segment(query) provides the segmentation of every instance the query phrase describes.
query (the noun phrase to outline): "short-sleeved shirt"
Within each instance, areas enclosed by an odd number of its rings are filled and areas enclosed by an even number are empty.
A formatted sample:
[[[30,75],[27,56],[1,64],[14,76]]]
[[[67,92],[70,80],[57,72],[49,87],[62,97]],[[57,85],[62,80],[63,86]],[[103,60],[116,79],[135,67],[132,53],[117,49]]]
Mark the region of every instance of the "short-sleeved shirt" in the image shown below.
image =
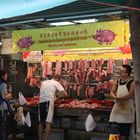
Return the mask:
[[[53,79],[49,80],[47,80],[42,82],[40,90],[40,100],[39,101],[40,103],[48,101],[55,100],[56,98],[56,93],[59,91],[63,91],[64,89],[62,85],[58,82]]]
[[[1,85],[0,83],[0,93],[3,99],[5,93],[7,93],[7,84],[6,83],[2,83]],[[7,110],[8,108],[7,109],[7,104],[4,102],[3,101],[0,105],[0,110]]]

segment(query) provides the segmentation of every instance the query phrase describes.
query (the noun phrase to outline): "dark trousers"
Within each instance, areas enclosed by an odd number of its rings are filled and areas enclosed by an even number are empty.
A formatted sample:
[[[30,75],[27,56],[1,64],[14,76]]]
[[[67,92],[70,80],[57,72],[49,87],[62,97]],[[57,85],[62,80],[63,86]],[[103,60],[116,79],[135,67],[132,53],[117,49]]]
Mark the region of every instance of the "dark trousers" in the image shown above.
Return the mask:
[[[7,128],[7,111],[0,111],[0,136],[1,140],[6,140],[7,136],[7,130],[6,132]]]
[[[14,119],[14,113],[12,112],[4,111],[0,111],[0,140],[7,140],[7,136],[10,134],[12,134],[16,133],[17,129],[16,121]]]

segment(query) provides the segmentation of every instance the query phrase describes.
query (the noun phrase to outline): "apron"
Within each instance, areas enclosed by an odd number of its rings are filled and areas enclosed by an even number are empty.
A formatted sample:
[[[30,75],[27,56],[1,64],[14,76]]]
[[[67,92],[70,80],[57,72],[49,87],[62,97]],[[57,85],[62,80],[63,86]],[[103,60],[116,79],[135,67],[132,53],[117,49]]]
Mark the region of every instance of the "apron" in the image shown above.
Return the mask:
[[[45,101],[50,103],[46,105],[48,106],[46,106],[41,109],[39,106],[38,113],[39,121],[41,121],[41,113],[43,113],[42,110],[42,109],[48,111],[47,112],[47,113],[45,117],[46,117],[46,122],[52,123],[54,114],[54,101],[52,100],[50,101]],[[44,103],[45,103],[45,102],[44,101]],[[46,112],[45,111],[45,113],[46,113]]]
[[[129,99],[125,101],[115,101],[115,103],[112,109],[110,116],[109,122],[125,123],[133,123],[134,121],[134,108],[133,99]],[[117,95],[116,93],[117,97],[122,97],[128,94],[129,94],[129,92],[127,88],[127,86],[126,86],[129,81],[126,84],[122,85],[118,84]]]

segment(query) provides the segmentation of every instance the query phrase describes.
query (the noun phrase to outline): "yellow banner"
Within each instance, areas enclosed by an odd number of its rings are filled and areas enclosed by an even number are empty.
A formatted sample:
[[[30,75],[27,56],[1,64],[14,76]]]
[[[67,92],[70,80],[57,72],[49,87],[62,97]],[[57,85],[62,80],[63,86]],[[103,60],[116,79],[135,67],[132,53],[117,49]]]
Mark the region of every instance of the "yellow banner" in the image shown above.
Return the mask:
[[[114,47],[123,46],[124,44],[124,23],[123,19],[118,21],[98,22],[97,23],[87,24],[74,25],[70,26],[56,27],[45,28],[30,30],[26,30],[14,31],[12,34],[12,41],[13,52],[21,52],[26,50],[33,51],[54,50],[76,49],[79,48],[99,48],[104,47],[102,48],[110,47]]]
[[[48,52],[44,52],[43,59],[47,61],[55,62],[57,60],[64,61],[68,60],[66,61],[73,60],[71,61],[77,60],[81,60],[79,59],[86,60],[93,60],[100,59],[102,58],[107,60],[108,59],[112,59],[116,60],[123,59],[132,59],[132,55],[131,53],[127,54],[128,53],[123,53],[117,50],[111,50],[113,51],[109,50],[95,51],[82,50],[83,51],[74,51],[70,53],[69,51],[69,53],[63,52],[55,52],[57,54],[54,54],[54,52]]]

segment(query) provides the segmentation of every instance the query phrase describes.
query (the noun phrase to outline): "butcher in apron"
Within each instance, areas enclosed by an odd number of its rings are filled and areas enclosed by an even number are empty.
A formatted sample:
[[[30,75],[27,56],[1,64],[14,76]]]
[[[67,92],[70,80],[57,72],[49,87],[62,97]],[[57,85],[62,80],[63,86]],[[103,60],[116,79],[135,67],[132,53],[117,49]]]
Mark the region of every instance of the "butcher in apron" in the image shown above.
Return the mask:
[[[57,98],[61,98],[66,96],[68,95],[66,91],[65,91],[63,86],[57,81],[59,81],[59,77],[61,77],[57,74],[54,74],[52,79],[43,81],[41,85],[40,91],[39,102],[39,128],[38,130],[39,140],[42,140],[42,133],[43,125],[46,125],[45,132],[45,140],[47,140],[49,139],[49,135],[51,130],[52,124],[54,113],[54,102],[56,99],[56,95],[57,97]]]
[[[120,78],[113,86],[110,94],[113,99],[114,99],[115,103],[113,107],[111,112],[109,121],[110,123],[110,129],[115,127],[112,126],[116,125],[118,133],[122,136],[122,140],[129,140],[129,136],[131,128],[131,126],[134,122],[135,114],[133,99],[134,95],[134,83],[132,79],[131,80],[130,75],[132,71],[132,70],[131,66],[127,65],[122,65],[121,69],[120,70]]]

